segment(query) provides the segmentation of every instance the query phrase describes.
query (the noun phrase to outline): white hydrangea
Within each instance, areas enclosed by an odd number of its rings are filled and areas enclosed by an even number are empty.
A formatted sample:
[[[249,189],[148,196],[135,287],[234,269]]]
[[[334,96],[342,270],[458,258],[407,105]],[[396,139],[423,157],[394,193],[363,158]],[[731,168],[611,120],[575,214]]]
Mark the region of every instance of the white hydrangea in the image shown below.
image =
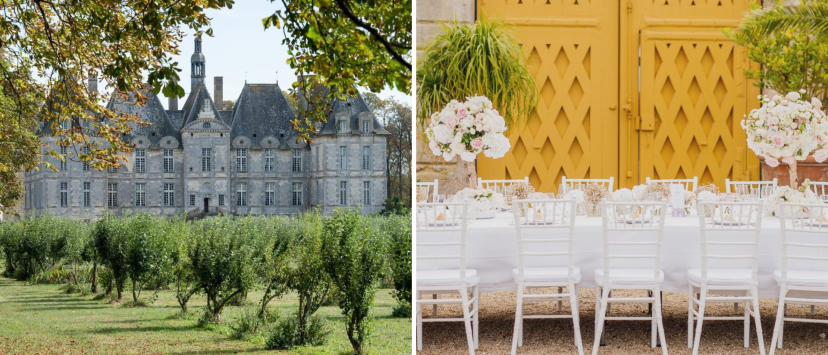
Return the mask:
[[[474,96],[461,103],[453,99],[439,112],[432,114],[430,124],[426,129],[426,135],[429,141],[429,148],[435,156],[442,156],[444,160],[449,161],[458,155],[464,161],[473,162],[481,152],[486,156],[495,159],[503,157],[511,147],[510,141],[504,134],[507,128],[503,117],[493,108],[490,100],[483,96]]]

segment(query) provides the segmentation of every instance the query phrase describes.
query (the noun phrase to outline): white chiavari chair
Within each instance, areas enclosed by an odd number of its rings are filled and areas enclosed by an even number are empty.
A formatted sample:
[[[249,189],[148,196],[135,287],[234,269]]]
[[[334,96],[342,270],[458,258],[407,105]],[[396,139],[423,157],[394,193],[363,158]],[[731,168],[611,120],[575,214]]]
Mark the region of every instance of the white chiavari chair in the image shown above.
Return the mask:
[[[573,319],[574,341],[579,354],[583,355],[583,350],[579,320],[578,284],[581,279],[580,269],[574,266],[574,229],[576,214],[576,208],[573,200],[546,200],[516,200],[515,203],[521,207],[513,209],[518,248],[518,268],[511,270],[517,286],[517,302],[511,354],[516,354],[517,347],[523,345],[523,328],[525,319],[554,319],[569,318]],[[523,302],[556,302],[560,303],[568,298],[572,314],[548,315],[523,315]],[[558,293],[533,293],[531,290],[558,287]],[[560,292],[562,287],[567,287],[567,293]],[[521,210],[526,212],[521,216]],[[532,265],[527,267],[527,261]]]
[[[703,320],[742,320],[744,324],[744,347],[749,347],[750,317],[754,317],[760,353],[765,354],[759,306],[758,283],[758,257],[759,239],[762,217],[762,202],[701,202],[699,207],[702,211],[709,206],[716,205],[712,215],[706,218],[703,213],[699,215],[701,230],[701,269],[688,269],[688,347],[693,349],[693,355],[698,355]],[[704,315],[707,303],[732,303],[736,301],[745,305],[744,315],[708,317]],[[712,291],[720,291],[712,294],[731,294],[745,292],[745,296],[707,296]],[[694,335],[694,320],[696,322]]]
[[[744,195],[749,194],[756,195],[760,198],[764,198],[773,194],[777,187],[778,180],[775,178],[770,181],[731,181],[730,179],[726,179],[726,193],[734,193]]]
[[[426,192],[426,196],[431,196],[431,202],[438,202],[437,195],[438,197],[438,192],[439,184],[437,178],[432,182],[417,182],[416,184],[417,192],[419,192],[419,189],[424,189]]]
[[[457,261],[457,269],[425,270],[418,270],[416,278],[417,286],[416,314],[417,328],[417,349],[422,351],[422,324],[428,322],[446,322],[459,321],[464,323],[469,351],[473,355],[478,347],[479,309],[479,292],[478,288],[479,278],[476,270],[466,268],[466,240],[468,216],[468,203],[425,203],[417,204],[417,233],[439,234],[441,238],[427,241],[418,238],[417,243],[418,252],[417,259],[440,259],[448,262]],[[451,305],[461,305],[463,312],[463,318],[423,318],[423,305]],[[423,298],[423,294],[448,293],[460,294],[460,298],[443,299]]]
[[[610,193],[614,191],[613,189],[614,185],[614,176],[607,179],[571,179],[563,176],[561,181],[563,185],[570,189],[585,190],[587,186],[592,185],[601,185],[607,188]]]
[[[810,188],[811,188],[818,197],[827,196],[828,196],[828,182],[819,182],[809,181]]]
[[[676,184],[680,184],[684,186],[687,191],[695,192],[698,186],[698,177],[694,177],[691,179],[650,179],[648,176],[646,179],[646,183],[649,184],[651,183],[669,185]]]
[[[770,355],[774,354],[777,347],[782,348],[783,340],[784,322],[828,323],[828,320],[786,317],[786,308],[787,304],[810,305],[812,314],[815,306],[823,306],[828,305],[828,299],[824,296],[828,290],[828,257],[825,252],[828,248],[828,205],[822,204],[794,204],[782,203],[780,207],[782,248],[782,269],[774,271],[773,275],[780,288],[779,302],[774,330],[770,347]],[[823,267],[791,267],[791,263],[804,262],[821,262]],[[792,297],[787,296],[790,291],[814,295],[814,298]]]
[[[529,184],[529,178],[528,176],[523,179],[513,180],[485,180],[481,178],[478,178],[478,187],[492,190],[496,192],[503,193],[505,187],[514,185],[522,183]]]
[[[640,202],[636,203],[614,202],[602,202],[603,236],[603,268],[595,270],[596,294],[596,330],[592,354],[597,355],[606,320],[647,320],[651,322],[651,346],[656,347],[656,333],[660,340],[663,354],[667,355],[667,346],[663,327],[661,305],[661,285],[664,280],[664,274],[661,269],[661,251],[663,232],[667,206],[666,202]],[[648,316],[607,316],[607,309],[611,303],[648,303],[652,305],[652,313]],[[618,289],[631,290],[648,290],[648,297],[612,298],[611,292]],[[612,261],[625,262],[629,265],[617,268],[611,267]]]

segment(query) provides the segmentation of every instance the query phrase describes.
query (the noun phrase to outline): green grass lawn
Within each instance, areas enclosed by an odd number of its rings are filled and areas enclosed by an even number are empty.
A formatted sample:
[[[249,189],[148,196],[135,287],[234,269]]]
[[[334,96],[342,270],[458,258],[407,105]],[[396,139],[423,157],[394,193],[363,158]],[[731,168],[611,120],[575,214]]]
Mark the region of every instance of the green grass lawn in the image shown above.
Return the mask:
[[[332,334],[329,342],[325,346],[299,348],[292,351],[266,351],[262,336],[245,341],[230,339],[226,325],[240,313],[253,308],[261,293],[251,293],[248,298],[250,305],[242,307],[227,307],[223,313],[223,325],[212,329],[196,328],[197,319],[206,303],[204,297],[196,297],[190,303],[191,318],[181,320],[174,294],[170,291],[159,291],[158,298],[151,306],[131,308],[110,304],[105,301],[93,300],[93,296],[68,295],[61,292],[59,285],[31,285],[5,278],[0,278],[0,354],[152,354],[161,353],[184,354],[267,353],[288,354],[347,354],[352,352],[345,330],[344,319],[337,306],[324,307],[317,313],[327,317]],[[411,320],[390,317],[395,302],[389,290],[379,290],[374,305],[374,318],[369,352],[375,354],[411,354]],[[270,303],[283,317],[294,313],[297,303],[293,296],[289,295]],[[151,299],[153,291],[144,291],[141,299]],[[124,298],[132,297],[125,291]]]

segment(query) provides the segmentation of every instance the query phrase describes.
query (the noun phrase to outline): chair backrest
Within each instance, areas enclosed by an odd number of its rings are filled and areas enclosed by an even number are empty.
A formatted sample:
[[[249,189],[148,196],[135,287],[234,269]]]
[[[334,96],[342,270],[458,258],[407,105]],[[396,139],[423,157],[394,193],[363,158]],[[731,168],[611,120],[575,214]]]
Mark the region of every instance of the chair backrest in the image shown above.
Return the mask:
[[[564,176],[562,178],[562,184],[568,189],[585,190],[587,186],[592,185],[601,185],[607,188],[607,190],[611,193],[613,192],[614,182],[614,176],[607,179],[571,179]],[[559,191],[560,194],[564,192]]]
[[[567,260],[568,279],[573,280],[574,264],[574,230],[576,214],[575,200],[562,200],[556,199],[530,200],[514,200],[513,211],[518,247],[518,266],[520,279],[524,276],[525,258],[534,258],[546,260],[550,258],[566,256]],[[521,216],[521,210],[526,212]]]
[[[666,214],[668,210],[666,202],[605,202],[601,202],[602,214],[603,238],[603,266],[605,282],[609,282],[610,274],[610,265],[613,260],[638,260],[643,267],[636,268],[652,269],[654,274],[654,280],[658,279],[661,267],[661,254],[662,240]],[[630,232],[634,233],[634,239],[630,238]]]
[[[752,202],[699,202],[699,211],[713,210],[711,214],[699,213],[701,232],[701,244],[702,278],[706,279],[707,273],[710,268],[711,261],[740,260],[750,263],[752,274],[752,281],[757,283],[758,273],[758,259],[759,241],[763,211],[762,201],[754,201]]]
[[[649,184],[651,183],[669,185],[676,184],[680,184],[684,186],[687,191],[695,192],[698,186],[698,177],[694,177],[691,179],[650,179],[648,176],[646,179],[646,183]]]
[[[775,178],[770,181],[731,181],[730,179],[726,179],[726,193],[747,194],[758,194],[758,198],[764,198],[773,194],[777,187],[778,180]]]
[[[782,251],[782,279],[786,280],[790,260],[797,260],[828,261],[828,256],[824,256],[828,250],[828,204],[803,204],[781,203],[780,208]],[[823,269],[827,265],[823,263]]]
[[[431,202],[437,202],[438,190],[439,184],[437,178],[432,182],[417,182],[416,185],[417,191],[419,194],[420,189],[424,189],[426,196],[431,196]]]
[[[493,190],[495,192],[503,193],[504,187],[513,185],[523,183],[529,184],[529,178],[528,176],[523,179],[515,180],[485,180],[481,178],[478,178],[478,187],[481,188]]]
[[[815,193],[819,197],[828,195],[828,182],[819,182],[809,181],[810,186],[811,188]]]
[[[469,207],[467,202],[453,203],[419,203],[415,206],[417,211],[416,218],[417,232],[434,233],[439,234],[439,239],[431,239],[427,241],[422,238],[417,238],[417,259],[446,259],[459,261],[460,279],[466,279],[466,239]],[[434,253],[423,253],[425,248],[434,250]]]

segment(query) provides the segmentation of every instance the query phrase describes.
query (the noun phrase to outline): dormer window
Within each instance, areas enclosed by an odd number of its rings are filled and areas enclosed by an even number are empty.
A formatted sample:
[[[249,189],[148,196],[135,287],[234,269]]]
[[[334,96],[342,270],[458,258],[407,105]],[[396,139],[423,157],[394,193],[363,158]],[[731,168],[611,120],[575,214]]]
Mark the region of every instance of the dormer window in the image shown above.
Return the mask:
[[[348,132],[348,120],[346,119],[340,119],[338,122],[339,128],[337,133],[344,134]]]
[[[203,129],[210,129],[211,125],[209,122],[204,122],[203,125]]]
[[[371,123],[369,119],[362,119],[361,125],[363,134],[369,134],[370,132],[370,125]]]

